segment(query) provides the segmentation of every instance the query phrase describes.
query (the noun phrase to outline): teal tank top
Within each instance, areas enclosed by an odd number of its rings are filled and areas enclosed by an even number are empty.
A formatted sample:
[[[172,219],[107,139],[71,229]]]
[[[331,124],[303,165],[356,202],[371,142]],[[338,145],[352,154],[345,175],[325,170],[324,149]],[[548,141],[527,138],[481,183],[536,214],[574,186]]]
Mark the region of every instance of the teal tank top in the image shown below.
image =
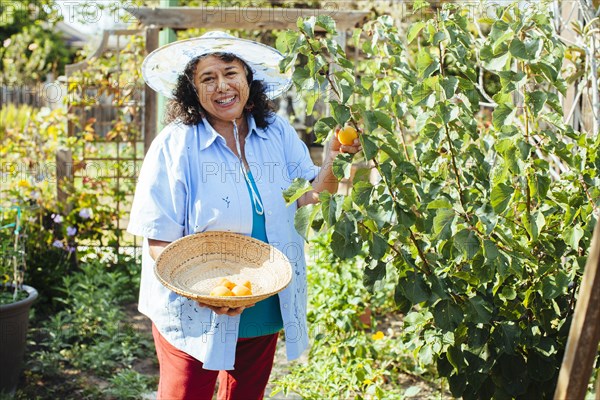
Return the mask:
[[[283,328],[283,324],[280,307],[279,296],[275,295],[257,303],[252,307],[245,309],[241,315],[239,331],[239,338],[249,338],[273,334],[279,331]],[[265,219],[264,215],[259,215],[253,205],[252,237],[268,244],[268,239],[266,234]],[[257,195],[260,196],[253,177],[250,171],[248,171],[248,177]],[[252,199],[252,194],[247,182],[248,189]]]

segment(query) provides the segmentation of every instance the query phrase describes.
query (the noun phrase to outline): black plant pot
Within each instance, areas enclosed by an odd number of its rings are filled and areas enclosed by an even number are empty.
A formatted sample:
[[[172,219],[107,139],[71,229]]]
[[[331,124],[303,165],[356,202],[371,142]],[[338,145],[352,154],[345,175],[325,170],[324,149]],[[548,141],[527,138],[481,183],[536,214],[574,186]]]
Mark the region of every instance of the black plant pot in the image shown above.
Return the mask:
[[[23,358],[26,345],[26,340],[29,318],[29,311],[33,303],[38,296],[38,292],[33,288],[23,284],[23,289],[28,293],[28,297],[22,300],[10,304],[0,305],[0,392],[7,393],[12,396],[16,390],[22,366]]]

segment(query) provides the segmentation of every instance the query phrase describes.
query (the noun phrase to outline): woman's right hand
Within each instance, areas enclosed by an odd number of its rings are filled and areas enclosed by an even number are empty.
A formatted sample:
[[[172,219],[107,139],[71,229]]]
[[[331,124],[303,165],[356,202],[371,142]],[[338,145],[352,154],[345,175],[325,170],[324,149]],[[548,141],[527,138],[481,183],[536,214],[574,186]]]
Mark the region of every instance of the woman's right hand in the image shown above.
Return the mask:
[[[234,316],[238,315],[242,313],[244,309],[254,306],[254,304],[243,307],[232,308],[226,307],[217,307],[206,304],[200,302],[196,302],[202,307],[206,307],[210,309],[214,312],[219,315],[221,315],[225,314],[229,316]]]

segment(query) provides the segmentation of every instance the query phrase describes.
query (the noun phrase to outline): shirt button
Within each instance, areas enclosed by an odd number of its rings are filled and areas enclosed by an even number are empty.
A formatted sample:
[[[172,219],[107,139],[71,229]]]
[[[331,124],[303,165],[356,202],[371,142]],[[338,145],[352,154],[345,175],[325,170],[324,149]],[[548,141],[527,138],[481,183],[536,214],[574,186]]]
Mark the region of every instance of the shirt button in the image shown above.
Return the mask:
[[[272,215],[272,211],[268,211],[267,213],[269,216]]]
[[[288,304],[286,303],[282,306],[286,309],[288,308]]]

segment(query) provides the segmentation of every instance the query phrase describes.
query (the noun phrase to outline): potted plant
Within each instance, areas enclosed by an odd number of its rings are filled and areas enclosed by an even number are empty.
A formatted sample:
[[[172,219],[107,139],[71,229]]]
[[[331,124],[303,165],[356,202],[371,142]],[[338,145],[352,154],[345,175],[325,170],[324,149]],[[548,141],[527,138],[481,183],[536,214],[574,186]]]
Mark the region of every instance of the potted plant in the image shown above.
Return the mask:
[[[0,272],[2,276],[2,282],[0,282],[0,361],[0,393],[14,394],[21,370],[26,344],[26,340],[29,318],[29,311],[38,294],[34,288],[23,284],[26,267],[25,258],[25,247],[23,239],[24,230],[21,221],[21,208],[16,206],[8,208],[0,208],[0,248],[1,252],[0,263]]]

